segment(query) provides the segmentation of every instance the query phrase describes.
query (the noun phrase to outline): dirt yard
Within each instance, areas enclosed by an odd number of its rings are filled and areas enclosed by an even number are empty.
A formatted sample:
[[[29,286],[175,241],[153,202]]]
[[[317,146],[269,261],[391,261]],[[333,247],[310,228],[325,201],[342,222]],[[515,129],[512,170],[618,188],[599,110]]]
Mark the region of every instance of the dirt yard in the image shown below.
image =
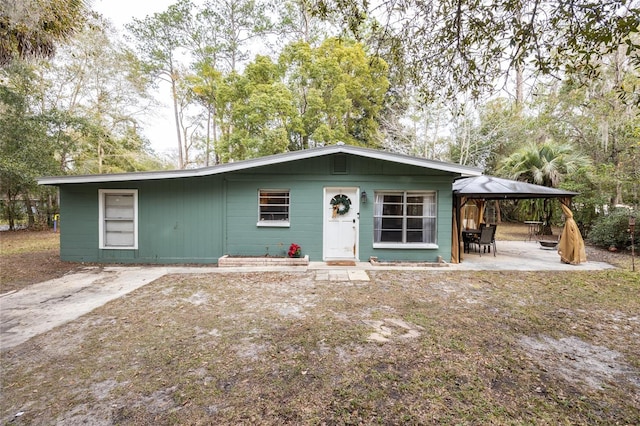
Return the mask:
[[[422,272],[370,271],[370,282],[333,282],[317,280],[314,272],[288,273],[234,273],[166,276],[84,316],[0,354],[2,369],[0,422],[4,424],[95,424],[348,424],[637,424],[640,414],[640,274],[621,269],[583,273],[505,272],[447,272],[440,269]]]

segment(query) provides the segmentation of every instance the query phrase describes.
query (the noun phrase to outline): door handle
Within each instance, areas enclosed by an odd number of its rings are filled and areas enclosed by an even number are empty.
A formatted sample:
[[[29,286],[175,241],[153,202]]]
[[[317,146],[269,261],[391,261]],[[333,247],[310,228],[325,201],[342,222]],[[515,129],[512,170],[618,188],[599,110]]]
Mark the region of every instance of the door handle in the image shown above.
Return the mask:
[[[353,221],[354,225],[356,223],[356,219],[354,217]]]

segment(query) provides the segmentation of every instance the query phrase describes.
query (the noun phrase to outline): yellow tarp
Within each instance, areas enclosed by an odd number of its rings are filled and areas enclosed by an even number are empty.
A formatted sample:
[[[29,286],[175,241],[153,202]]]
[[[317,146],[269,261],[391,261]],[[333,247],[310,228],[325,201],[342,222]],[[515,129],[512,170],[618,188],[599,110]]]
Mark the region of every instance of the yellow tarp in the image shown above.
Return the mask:
[[[583,239],[569,207],[565,203],[563,199],[561,206],[566,219],[565,224],[560,239],[558,250],[562,262],[575,265],[586,262],[586,256],[585,245]]]
[[[458,229],[458,220],[457,209],[454,205],[453,212],[452,234],[452,238],[451,263],[456,264],[460,263],[460,253],[459,249],[460,239],[460,233]]]

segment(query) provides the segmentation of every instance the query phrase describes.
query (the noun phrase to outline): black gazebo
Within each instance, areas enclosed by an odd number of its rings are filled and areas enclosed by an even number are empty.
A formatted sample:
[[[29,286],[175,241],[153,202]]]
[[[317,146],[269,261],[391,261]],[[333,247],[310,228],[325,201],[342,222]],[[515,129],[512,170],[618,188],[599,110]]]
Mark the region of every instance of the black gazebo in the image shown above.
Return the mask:
[[[484,200],[552,198],[559,198],[562,204],[568,209],[572,197],[579,193],[564,190],[486,175],[460,178],[453,183],[453,215],[452,262],[456,263],[460,262],[460,246],[459,242],[461,230],[461,209],[469,200],[476,200],[484,206]]]

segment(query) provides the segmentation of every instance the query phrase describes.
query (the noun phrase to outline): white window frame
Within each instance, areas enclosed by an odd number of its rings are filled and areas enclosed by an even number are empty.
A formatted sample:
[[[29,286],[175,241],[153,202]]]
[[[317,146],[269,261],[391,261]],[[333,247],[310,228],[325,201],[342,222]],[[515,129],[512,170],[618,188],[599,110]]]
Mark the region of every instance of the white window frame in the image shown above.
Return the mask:
[[[291,207],[291,193],[290,189],[268,189],[262,188],[258,190],[257,196],[258,200],[258,220],[256,226],[259,227],[290,227]],[[261,197],[263,193],[279,193],[287,193],[288,203],[286,204],[287,210],[287,216],[286,220],[265,220],[261,219],[262,212],[261,211],[262,206],[261,201]]]
[[[99,189],[99,249],[118,250],[138,250],[138,190],[134,189]],[[105,223],[108,219],[105,216],[105,195],[116,195],[118,194],[127,195],[133,195],[134,213],[133,221],[134,229],[134,244],[131,246],[110,246],[106,245],[105,230]]]
[[[387,190],[383,191],[375,191],[374,198],[374,223],[373,248],[401,249],[436,249],[439,247],[437,243],[437,235],[438,219],[437,215],[438,207],[437,191],[415,190]],[[433,196],[435,201],[435,214],[430,216],[423,214],[422,218],[431,218],[435,219],[434,239],[434,243],[412,242],[406,242],[407,224],[407,217],[412,218],[407,215],[407,196],[425,196],[426,195]],[[402,221],[402,236],[403,242],[376,242],[376,217],[383,218],[382,211],[378,214],[378,198],[385,195],[402,195],[403,199],[402,206],[403,206]]]

